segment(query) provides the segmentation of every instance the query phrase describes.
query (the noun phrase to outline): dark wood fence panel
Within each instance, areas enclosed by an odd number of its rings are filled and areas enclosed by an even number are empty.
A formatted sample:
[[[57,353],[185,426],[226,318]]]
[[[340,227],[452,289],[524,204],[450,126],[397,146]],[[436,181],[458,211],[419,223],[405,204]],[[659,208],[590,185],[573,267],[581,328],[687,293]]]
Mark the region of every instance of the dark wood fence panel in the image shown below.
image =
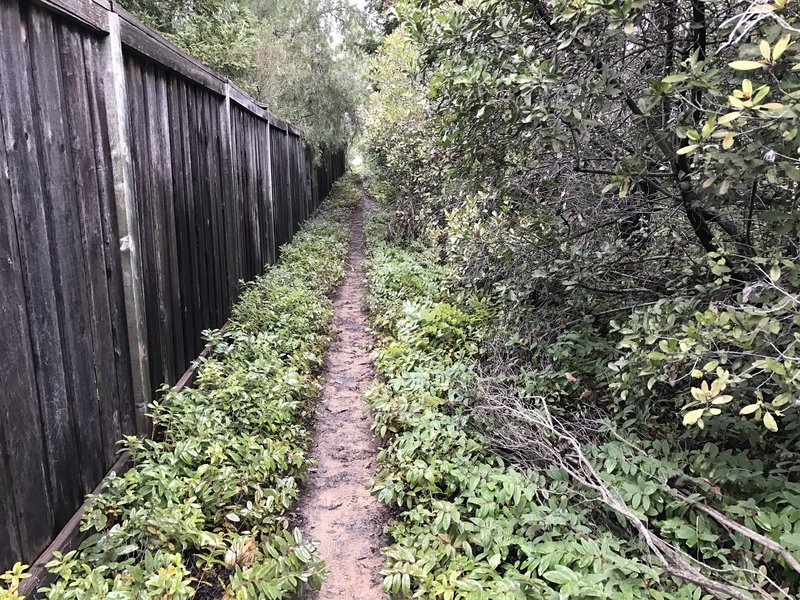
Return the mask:
[[[298,144],[299,138],[289,134],[287,141],[288,166],[290,185],[290,196],[292,220],[292,235],[298,230],[301,223],[305,219],[303,201],[301,190],[302,183],[299,168]]]
[[[229,277],[238,282],[237,262],[230,264],[228,246],[238,244],[239,238],[229,236],[229,221],[238,214],[233,200],[239,201],[239,209],[247,209],[247,204],[224,194],[222,167],[224,156],[221,114],[225,103],[224,98],[137,54],[126,54],[125,69],[129,105],[131,148],[134,165],[134,188],[140,211],[139,235],[141,240],[151,383],[154,389],[164,382],[174,382],[203,348],[201,330],[220,327],[228,315],[236,292],[229,284]],[[242,161],[251,160],[251,146],[242,146]]]
[[[262,265],[274,263],[277,259],[277,247],[275,237],[275,217],[272,196],[271,182],[272,178],[271,161],[270,126],[268,122],[261,120],[254,120],[255,135],[257,142],[255,146],[257,159],[256,164],[257,200],[261,217]]]
[[[238,295],[240,280],[251,280],[277,259],[279,245],[287,243],[344,171],[343,153],[323,152],[320,159],[304,144],[300,131],[270,114],[227,80],[187,56],[113,4],[99,0],[66,1],[0,0],[0,316],[4,327],[0,353],[0,572],[19,560],[31,563],[44,551],[117,459],[117,442],[125,435],[150,433],[143,409],[164,382],[174,384],[203,348],[201,331],[223,325]]]
[[[0,347],[3,457],[0,475],[7,485],[0,486],[1,529],[9,532],[10,545],[0,544],[0,568],[19,558],[35,559],[113,463],[119,438],[133,432],[133,404],[119,272],[119,245],[109,175],[109,146],[103,134],[106,119],[98,35],[35,5],[7,0],[0,4],[0,59],[3,139],[1,201],[2,312],[5,330]]]
[[[34,555],[45,546],[53,526],[48,485],[48,469],[43,438],[41,410],[38,401],[38,379],[34,370],[35,352],[32,330],[38,331],[40,318],[35,321],[29,317],[28,290],[35,279],[45,284],[52,276],[49,269],[35,270],[28,266],[36,260],[35,241],[47,231],[43,215],[34,214],[32,219],[22,213],[25,198],[41,196],[39,166],[37,154],[29,77],[14,79],[2,75],[0,79],[0,115],[3,132],[3,143],[0,149],[0,290],[3,331],[0,371],[3,384],[0,393],[0,426],[3,455],[0,477],[4,485],[0,494],[0,518],[4,520],[0,542],[0,561],[7,565],[20,555]],[[0,23],[12,25],[0,37],[0,72],[5,73],[29,65],[29,49],[23,37],[27,24],[27,15],[14,3],[0,3]],[[32,509],[39,514],[26,518],[25,503],[28,497],[40,500]],[[50,301],[50,310],[55,302],[54,294],[44,292],[40,301]],[[15,114],[13,121],[6,117]]]

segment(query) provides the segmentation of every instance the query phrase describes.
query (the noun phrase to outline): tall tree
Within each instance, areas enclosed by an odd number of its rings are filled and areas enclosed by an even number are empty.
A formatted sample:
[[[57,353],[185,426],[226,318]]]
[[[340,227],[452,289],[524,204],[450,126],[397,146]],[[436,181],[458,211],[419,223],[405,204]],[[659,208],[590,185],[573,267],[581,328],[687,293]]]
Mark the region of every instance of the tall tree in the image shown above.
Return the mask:
[[[343,0],[278,1],[267,0],[127,0],[126,5],[146,23],[194,56],[233,80],[270,108],[276,114],[302,128],[312,146],[343,146],[360,128],[359,108],[366,95],[366,86],[362,71],[365,52],[375,48],[375,25],[365,12]]]
[[[360,126],[359,107],[365,97],[365,83],[362,71],[364,62],[363,49],[357,42],[369,32],[369,24],[364,13],[346,1],[340,0],[281,1],[275,0],[254,0],[254,9],[261,26],[255,49],[256,70],[253,79],[254,93],[280,115],[304,128],[307,138],[317,144],[340,145],[350,139]]]

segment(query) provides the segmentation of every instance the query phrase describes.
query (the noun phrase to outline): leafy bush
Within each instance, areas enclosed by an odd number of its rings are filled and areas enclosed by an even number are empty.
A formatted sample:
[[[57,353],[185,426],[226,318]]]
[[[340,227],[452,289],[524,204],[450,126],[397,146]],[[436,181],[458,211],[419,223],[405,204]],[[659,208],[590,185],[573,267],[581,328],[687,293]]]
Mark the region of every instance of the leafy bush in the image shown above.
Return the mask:
[[[682,0],[618,3],[509,0],[466,2],[399,0],[388,11],[398,25],[372,62],[376,88],[370,99],[366,140],[383,187],[398,194],[384,237],[375,237],[374,327],[383,340],[376,361],[386,380],[373,394],[376,430],[387,437],[386,469],[377,480],[380,496],[402,507],[389,560],[389,589],[422,597],[589,597],[718,598],[787,597],[800,586],[797,507],[800,422],[797,350],[800,298],[797,187],[799,69],[795,4]],[[537,496],[530,513],[550,525],[551,545],[533,529],[505,520],[494,543],[523,539],[513,551],[496,553],[471,538],[469,557],[432,523],[456,506],[460,536],[478,516],[449,475],[462,467],[451,462],[461,446],[471,448],[467,462],[511,465]],[[451,337],[452,306],[465,315],[459,329],[476,333],[468,339]],[[430,430],[450,450],[443,455],[428,437]]]
[[[330,339],[331,303],[328,296],[344,277],[349,237],[348,217],[357,195],[351,181],[339,182],[314,219],[304,225],[293,241],[282,249],[281,261],[245,287],[224,332],[206,332],[214,352],[200,365],[194,387],[176,392],[165,385],[161,399],[150,406],[157,435],[155,439],[126,438],[121,447],[131,453],[132,466],[123,476],[109,477],[82,520],[81,529],[92,532],[77,550],[58,557],[47,566],[58,577],[43,593],[52,600],[106,597],[182,599],[203,592],[231,599],[284,598],[307,587],[319,587],[325,569],[312,544],[302,538],[299,530],[289,531],[286,514],[307,474],[310,435],[306,427],[321,385],[316,376]],[[18,575],[7,575],[12,599]]]
[[[570,331],[558,335],[537,369],[517,356],[498,371],[496,345],[504,352],[523,344],[503,313],[472,292],[463,290],[451,267],[436,260],[435,250],[413,241],[402,248],[387,240],[391,208],[372,217],[368,227],[368,304],[378,341],[374,356],[381,378],[366,395],[372,409],[374,430],[385,442],[372,488],[377,497],[397,512],[388,530],[393,543],[385,549],[384,590],[396,598],[613,598],[698,599],[718,585],[730,590],[790,590],[799,583],[784,555],[766,548],[773,540],[793,552],[800,552],[800,486],[789,482],[797,477],[791,453],[759,463],[709,442],[699,448],[683,447],[669,439],[653,441],[601,421],[588,430],[583,408],[570,403],[577,393],[591,393],[578,380],[599,370],[612,347],[595,332],[595,343],[583,344]],[[664,563],[652,558],[651,540],[678,551]],[[698,579],[676,575],[688,555],[697,567]],[[547,414],[552,428],[546,436],[531,420]],[[560,422],[584,427],[579,438],[568,438]],[[566,363],[575,368],[568,375],[553,368]],[[538,396],[546,386],[549,392],[546,404]],[[730,529],[738,520],[748,529]]]

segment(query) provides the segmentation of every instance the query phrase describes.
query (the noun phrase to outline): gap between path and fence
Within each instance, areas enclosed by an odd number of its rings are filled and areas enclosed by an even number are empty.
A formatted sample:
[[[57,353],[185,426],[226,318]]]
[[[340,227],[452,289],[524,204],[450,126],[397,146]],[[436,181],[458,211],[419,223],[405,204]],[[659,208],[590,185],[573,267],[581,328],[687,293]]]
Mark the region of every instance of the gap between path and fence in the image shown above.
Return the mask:
[[[43,552],[116,460],[116,442],[125,435],[149,433],[146,406],[162,383],[174,384],[203,347],[201,331],[223,325],[237,296],[240,280],[250,280],[276,259],[279,246],[289,240],[345,170],[343,151],[329,151],[316,164],[298,129],[278,119],[227,80],[180,51],[109,0],[0,0],[0,317],[4,327],[0,353],[0,572],[19,560],[30,563]]]

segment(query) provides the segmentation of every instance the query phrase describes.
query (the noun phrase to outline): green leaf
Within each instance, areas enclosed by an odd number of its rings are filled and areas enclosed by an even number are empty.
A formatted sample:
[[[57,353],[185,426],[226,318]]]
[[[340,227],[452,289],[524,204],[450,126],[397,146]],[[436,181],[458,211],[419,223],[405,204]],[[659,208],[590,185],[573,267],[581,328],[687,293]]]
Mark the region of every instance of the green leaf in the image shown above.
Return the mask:
[[[780,362],[770,357],[765,358],[766,367],[774,373],[780,376],[784,377],[787,375],[785,367]]]
[[[564,585],[569,583],[578,581],[577,574],[566,566],[560,565],[542,575],[547,580],[560,585]]]
[[[775,397],[771,403],[771,405],[775,407],[779,407],[784,405],[791,401],[793,397],[791,393],[782,393]]]
[[[733,396],[729,395],[720,395],[722,396],[715,397],[711,402],[715,405],[719,405],[726,404],[732,401],[733,400]]]
[[[761,40],[759,43],[759,48],[762,56],[767,60],[771,60],[771,49],[769,43],[765,40]]]
[[[769,430],[773,432],[778,432],[778,425],[774,417],[769,412],[765,412],[763,419],[763,423],[765,427]]]
[[[744,60],[732,61],[734,62],[729,63],[729,67],[735,70],[741,71],[745,71],[758,69],[764,66],[762,63],[754,61]]]
[[[702,416],[704,412],[705,408],[700,408],[688,412],[684,415],[683,420],[683,425],[695,425]]]
[[[726,114],[719,118],[718,124],[723,125],[731,122],[738,118],[742,115],[742,111],[735,111]]]
[[[731,148],[733,146],[734,142],[734,135],[733,133],[729,133],[723,138],[722,147],[723,149],[727,150]]]
[[[772,60],[776,61],[782,56],[785,51],[790,45],[791,35],[787,34],[780,38],[772,50]]]
[[[690,77],[687,74],[678,73],[672,74],[667,76],[662,79],[662,83],[672,84],[681,82],[686,80]]]

